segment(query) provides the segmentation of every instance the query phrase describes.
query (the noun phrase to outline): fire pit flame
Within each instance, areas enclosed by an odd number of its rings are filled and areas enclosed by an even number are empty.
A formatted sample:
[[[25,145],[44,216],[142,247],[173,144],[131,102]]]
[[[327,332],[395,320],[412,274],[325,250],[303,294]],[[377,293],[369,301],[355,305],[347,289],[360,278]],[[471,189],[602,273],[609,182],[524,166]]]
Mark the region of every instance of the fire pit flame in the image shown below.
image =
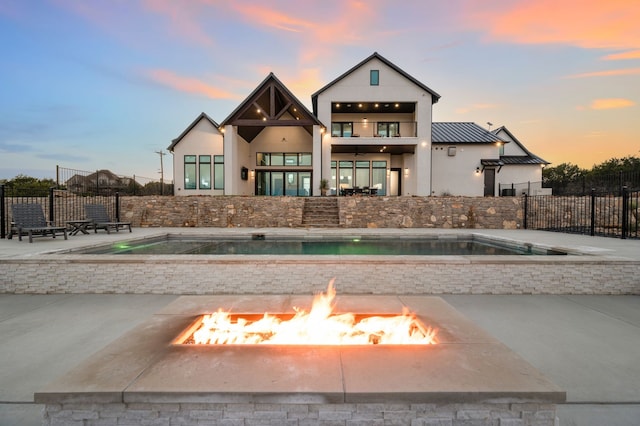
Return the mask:
[[[244,318],[233,319],[229,312],[219,310],[211,315],[203,315],[200,328],[193,333],[192,339],[194,344],[261,344],[284,345],[359,345],[378,344],[382,345],[435,344],[436,330],[424,326],[405,308],[400,316],[370,316],[357,321],[355,313],[332,314],[336,292],[333,285],[335,279],[331,279],[326,293],[316,294],[310,312],[294,307],[296,313],[292,318],[285,320],[267,313],[260,319],[252,322]]]

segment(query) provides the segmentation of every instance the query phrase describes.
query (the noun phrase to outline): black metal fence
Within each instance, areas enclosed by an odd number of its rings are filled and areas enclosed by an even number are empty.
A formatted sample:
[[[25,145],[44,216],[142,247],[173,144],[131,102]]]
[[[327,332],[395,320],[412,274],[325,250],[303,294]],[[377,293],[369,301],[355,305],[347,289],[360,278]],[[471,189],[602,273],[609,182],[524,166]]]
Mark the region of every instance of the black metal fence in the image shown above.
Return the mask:
[[[622,172],[605,174],[587,174],[572,180],[564,181],[554,181],[544,180],[544,187],[551,188],[554,195],[589,195],[592,189],[599,193],[610,193],[621,194],[623,188],[626,187],[630,189],[640,189],[640,170]]]
[[[117,192],[123,195],[173,195],[173,183],[166,183],[161,180],[153,179],[134,175],[130,177],[129,176],[117,175],[108,170],[87,171],[64,168],[56,165],[56,182],[58,189],[65,189],[72,193],[80,195],[112,195]]]
[[[620,194],[616,194],[609,191],[599,192],[594,189],[588,195],[564,196],[524,196],[524,229],[541,230],[620,238],[640,238],[640,191],[623,188]]]
[[[542,181],[534,181],[536,182],[531,182],[511,183],[507,184],[499,183],[499,196],[511,196],[532,195],[538,195],[551,194],[551,190],[543,187]]]
[[[120,203],[119,194],[101,195],[96,194],[79,196],[66,191],[53,188],[41,191],[30,191],[24,193],[12,191],[11,193],[7,192],[4,185],[0,185],[0,238],[6,238],[10,231],[12,222],[11,209],[11,204],[41,204],[47,221],[57,226],[66,226],[68,221],[85,219],[84,204],[101,204],[105,206],[110,217],[116,221],[120,221]]]

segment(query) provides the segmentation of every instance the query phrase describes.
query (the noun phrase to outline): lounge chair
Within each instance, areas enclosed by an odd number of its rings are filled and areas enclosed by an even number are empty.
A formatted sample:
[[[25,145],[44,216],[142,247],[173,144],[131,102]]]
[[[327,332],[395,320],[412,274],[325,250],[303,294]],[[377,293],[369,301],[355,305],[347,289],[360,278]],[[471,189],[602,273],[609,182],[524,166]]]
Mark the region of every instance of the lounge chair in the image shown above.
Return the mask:
[[[100,204],[85,204],[85,211],[87,219],[92,221],[91,227],[93,227],[95,232],[99,229],[105,229],[109,234],[111,228],[115,229],[118,233],[120,228],[128,228],[130,232],[132,231],[130,222],[112,221],[108,214],[104,205]]]
[[[52,222],[47,222],[41,205],[37,204],[11,204],[13,225],[8,237],[11,240],[15,228],[20,242],[22,239],[22,235],[27,232],[29,239],[29,243],[33,243],[33,236],[38,235],[45,236],[50,233],[54,239],[57,233],[63,233],[65,241],[67,238],[67,231],[65,226],[53,226]]]
[[[118,233],[120,228],[128,228],[130,232],[132,231],[130,222],[124,222],[112,221],[109,216],[104,205],[100,204],[86,204],[85,207],[86,218],[92,221],[91,227],[93,227],[96,234],[98,229],[105,229],[110,234],[110,228],[114,228]]]

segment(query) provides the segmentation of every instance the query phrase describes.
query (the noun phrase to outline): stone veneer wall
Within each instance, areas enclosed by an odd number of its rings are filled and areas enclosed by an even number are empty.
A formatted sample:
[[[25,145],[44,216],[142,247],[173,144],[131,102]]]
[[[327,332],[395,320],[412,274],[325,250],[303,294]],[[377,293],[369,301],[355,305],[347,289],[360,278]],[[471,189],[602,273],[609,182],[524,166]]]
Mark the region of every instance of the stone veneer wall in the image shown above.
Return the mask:
[[[301,225],[304,203],[304,197],[260,197],[238,196],[190,196],[186,197],[162,196],[143,196],[141,197],[121,197],[120,206],[120,220],[132,222],[133,226],[148,227],[292,227]]]
[[[0,259],[0,293],[30,294],[75,293],[201,294],[310,294],[326,286],[331,278],[338,277],[336,284],[341,293],[364,294],[640,294],[640,282],[632,277],[640,277],[640,262],[608,259],[602,260],[589,256],[516,256],[469,257],[461,256],[424,257],[397,256],[380,259],[352,259],[329,257],[320,259],[301,256],[281,257],[221,256],[193,255],[185,257],[165,256],[72,255],[42,255],[34,258]]]
[[[520,228],[523,224],[523,217],[522,198],[517,197],[360,197],[339,197],[340,215],[340,224],[349,228],[467,228],[494,229],[513,229]]]
[[[517,197],[338,197],[340,212],[340,226],[350,228],[460,228],[515,229],[521,227],[523,218],[522,199]],[[145,196],[141,197],[121,197],[121,220],[131,221],[134,226],[150,227],[302,227],[302,217],[305,198],[299,197],[198,196],[180,197],[168,197]]]
[[[552,404],[522,403],[398,404],[381,403],[333,404],[283,404],[185,403],[113,403],[109,404],[91,403],[71,403],[67,404],[46,404],[43,425],[113,426],[125,424],[130,425],[200,425],[241,426],[250,425],[297,426],[310,425],[337,426],[382,426],[386,425],[427,426],[466,426],[470,425],[505,426],[554,426],[556,422],[556,406]]]

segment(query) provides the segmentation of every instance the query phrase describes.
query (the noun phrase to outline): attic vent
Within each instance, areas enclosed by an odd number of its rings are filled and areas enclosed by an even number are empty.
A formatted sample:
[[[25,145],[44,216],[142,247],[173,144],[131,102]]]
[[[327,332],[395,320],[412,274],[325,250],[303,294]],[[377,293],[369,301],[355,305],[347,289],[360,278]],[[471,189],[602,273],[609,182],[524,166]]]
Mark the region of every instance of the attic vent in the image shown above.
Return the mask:
[[[455,146],[452,146],[448,147],[448,156],[452,157],[455,156],[456,156],[456,148]]]

